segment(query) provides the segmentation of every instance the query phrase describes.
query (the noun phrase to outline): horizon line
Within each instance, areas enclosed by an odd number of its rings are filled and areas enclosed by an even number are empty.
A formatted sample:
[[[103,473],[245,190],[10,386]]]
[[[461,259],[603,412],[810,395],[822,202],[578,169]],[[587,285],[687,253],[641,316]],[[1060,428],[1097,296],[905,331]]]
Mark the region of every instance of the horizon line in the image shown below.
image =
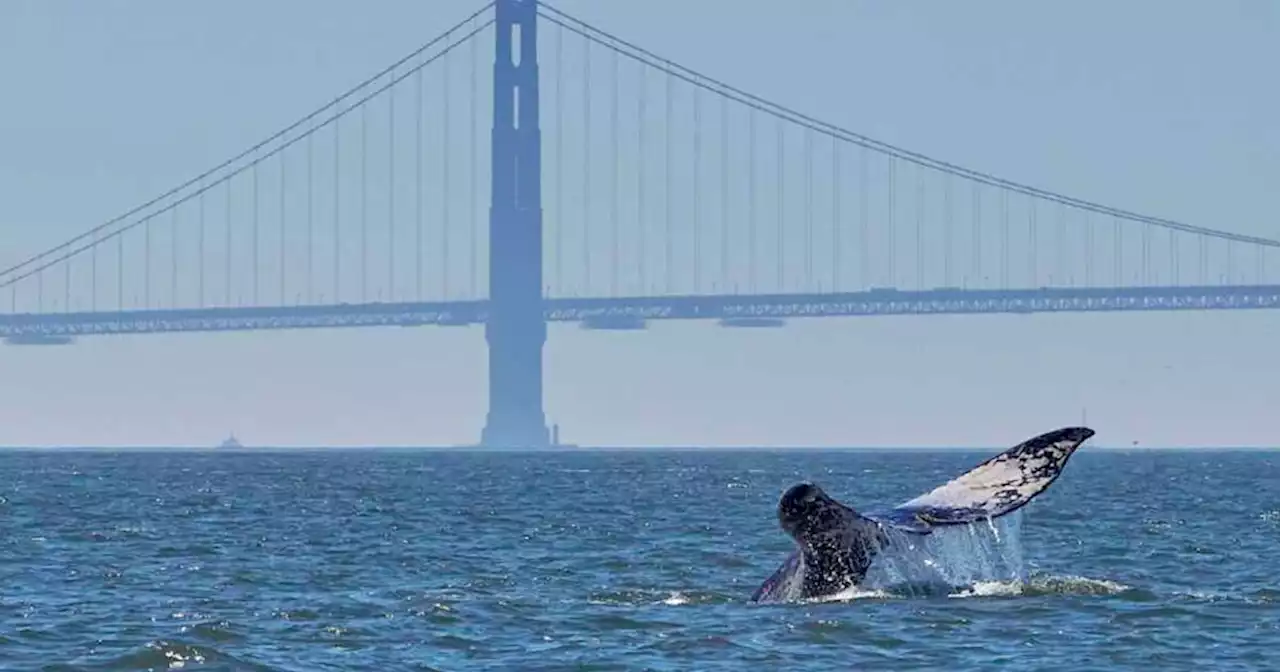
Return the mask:
[[[763,446],[741,445],[714,445],[708,446],[686,445],[616,445],[582,446],[569,444],[543,447],[489,447],[473,445],[286,445],[228,448],[206,445],[0,445],[0,452],[190,452],[239,454],[364,451],[377,452],[530,453],[673,452],[966,452],[1007,450],[1010,446],[956,445],[868,446],[810,445]],[[1159,451],[1204,452],[1263,452],[1280,450],[1278,445],[1092,445],[1081,446],[1076,452],[1155,452]]]

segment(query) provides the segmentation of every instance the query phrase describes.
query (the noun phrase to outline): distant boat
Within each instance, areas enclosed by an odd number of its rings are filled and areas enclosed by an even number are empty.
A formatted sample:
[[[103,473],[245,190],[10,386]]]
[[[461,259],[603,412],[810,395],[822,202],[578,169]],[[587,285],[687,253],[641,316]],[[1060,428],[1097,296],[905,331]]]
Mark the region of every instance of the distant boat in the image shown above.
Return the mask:
[[[219,448],[227,449],[228,448],[232,449],[243,448],[244,446],[238,441],[233,432],[229,437],[225,439],[219,444]]]

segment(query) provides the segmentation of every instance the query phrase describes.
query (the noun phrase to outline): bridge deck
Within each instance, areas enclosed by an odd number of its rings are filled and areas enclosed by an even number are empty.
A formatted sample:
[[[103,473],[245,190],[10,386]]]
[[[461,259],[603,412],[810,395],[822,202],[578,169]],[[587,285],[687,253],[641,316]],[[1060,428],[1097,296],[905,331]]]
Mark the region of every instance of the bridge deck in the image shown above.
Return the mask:
[[[624,318],[635,320],[671,319],[675,320],[910,315],[1205,310],[1280,309],[1280,285],[1110,288],[1047,288],[1020,290],[966,290],[951,288],[915,291],[885,289],[833,294],[726,295],[602,298],[552,298],[544,300],[546,320],[554,322]],[[92,335],[389,326],[460,325],[483,324],[487,316],[487,301],[455,301],[214,308],[0,315],[0,337],[19,342]]]

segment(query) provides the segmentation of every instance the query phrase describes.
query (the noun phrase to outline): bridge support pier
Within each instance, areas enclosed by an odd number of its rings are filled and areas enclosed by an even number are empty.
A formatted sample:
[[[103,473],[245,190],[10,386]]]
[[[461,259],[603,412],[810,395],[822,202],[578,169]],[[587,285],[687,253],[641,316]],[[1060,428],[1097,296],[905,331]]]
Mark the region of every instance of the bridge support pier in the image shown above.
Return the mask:
[[[488,344],[489,408],[480,444],[490,447],[543,447],[550,444],[542,400],[543,363],[542,352],[547,332],[542,303],[541,139],[539,121],[536,0],[499,0],[496,4],[492,156],[492,175],[489,240],[489,307],[485,331]]]

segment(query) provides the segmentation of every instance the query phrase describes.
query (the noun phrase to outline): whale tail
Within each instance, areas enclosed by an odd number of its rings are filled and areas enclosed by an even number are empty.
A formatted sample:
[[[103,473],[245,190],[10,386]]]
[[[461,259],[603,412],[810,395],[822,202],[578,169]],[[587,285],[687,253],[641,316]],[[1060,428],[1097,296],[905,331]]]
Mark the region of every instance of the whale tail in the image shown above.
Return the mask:
[[[1048,488],[1061,474],[1068,460],[1083,443],[1096,434],[1089,427],[1065,427],[1029,439],[983,462],[956,478],[926,493],[899,505],[886,514],[870,517],[907,531],[926,532],[933,526],[966,524],[982,520],[997,518],[1019,510]]]
[[[833,594],[854,586],[863,579],[876,552],[887,542],[885,528],[916,534],[928,534],[937,526],[967,524],[1003,516],[1020,509],[1050,486],[1060,475],[1071,455],[1096,432],[1088,427],[1066,427],[1031,438],[987,460],[954,479],[883,514],[862,515],[825,494],[818,486],[804,483],[792,487],[780,499],[778,513],[781,526],[797,541],[797,548],[752,595],[752,602],[768,602]]]

